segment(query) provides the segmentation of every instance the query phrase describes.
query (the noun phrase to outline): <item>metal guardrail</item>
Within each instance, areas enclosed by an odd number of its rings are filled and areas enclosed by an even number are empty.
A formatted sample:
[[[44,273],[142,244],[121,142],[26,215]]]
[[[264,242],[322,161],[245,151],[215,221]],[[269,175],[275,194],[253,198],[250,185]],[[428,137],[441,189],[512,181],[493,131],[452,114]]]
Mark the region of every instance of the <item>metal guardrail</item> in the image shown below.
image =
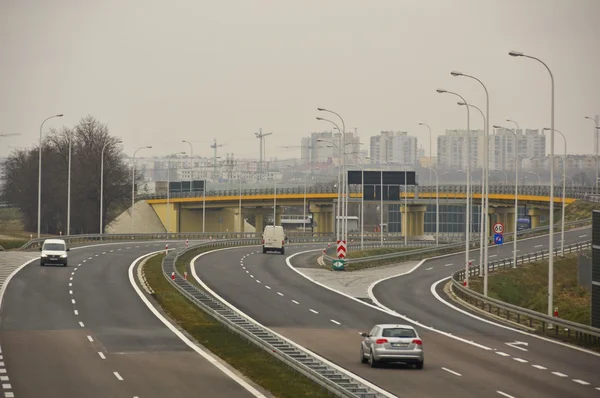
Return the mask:
[[[440,251],[444,252],[448,250],[464,248],[465,242],[463,241],[458,243],[442,244],[435,246],[435,242],[432,242],[434,247],[422,249],[410,250],[400,252],[354,258],[351,257],[347,259],[347,263],[361,263],[395,259],[399,261],[403,258],[416,255],[424,255]],[[549,226],[544,226],[533,229],[521,230],[517,234],[519,238],[526,238],[549,232]],[[590,219],[578,220],[565,223],[565,229],[578,227],[582,226],[591,225],[591,217]],[[409,241],[409,246],[425,246],[431,244],[431,241]],[[479,248],[479,236],[471,240],[471,248]],[[324,254],[324,259],[328,261],[332,261],[337,258]],[[514,237],[514,232],[504,234],[505,239]],[[560,230],[560,223],[555,224],[555,231]],[[355,244],[347,247],[355,249],[359,249]],[[385,247],[402,247],[402,245],[390,245]],[[493,237],[489,237],[489,244],[493,244]],[[382,246],[372,245],[374,249]]]
[[[242,241],[220,241],[196,245],[175,254],[171,252],[163,259],[162,268],[165,278],[183,295],[230,330],[251,342],[285,364],[318,384],[336,396],[352,398],[375,398],[383,396],[361,382],[334,368],[317,358],[312,354],[282,339],[267,329],[234,311],[207,292],[190,283],[180,275],[175,265],[178,258],[189,251],[201,248],[221,247],[248,244],[248,240]],[[171,279],[172,272],[175,272],[175,280]],[[260,244],[260,240],[255,240],[254,244]]]
[[[520,325],[527,324],[528,328],[541,329],[542,334],[546,334],[548,329],[553,329],[555,336],[578,340],[590,345],[600,346],[600,328],[595,328],[591,326],[565,320],[514,305],[489,297],[463,286],[465,269],[453,273],[452,278],[452,287],[459,298],[491,314],[505,318]],[[523,255],[517,257],[517,265],[549,258],[549,251],[542,251]],[[489,263],[490,272],[500,269],[512,267],[513,263],[512,258],[506,258]],[[565,253],[573,253],[591,247],[591,240],[570,245],[564,247]],[[471,266],[469,270],[469,276],[479,276],[479,266]],[[560,249],[554,249],[554,256],[560,255]]]
[[[217,190],[206,190],[206,198],[224,196],[240,196],[240,191],[242,196],[274,195],[274,188],[266,187],[264,188],[243,189]],[[542,186],[519,186],[519,195],[544,196],[549,196],[550,190],[549,184]],[[567,198],[580,199],[585,199],[593,191],[593,187],[569,187],[565,190]],[[311,186],[306,186],[306,194],[337,194],[337,186],[333,183],[329,185]],[[489,185],[489,194],[510,194],[514,195],[514,185]],[[454,185],[439,185],[439,193],[467,193],[466,185]],[[436,189],[435,185],[424,185],[410,186],[407,187],[409,193],[435,193]],[[170,193],[170,198],[203,198],[202,191],[195,192],[184,191],[186,192],[174,192]],[[294,194],[305,194],[305,187],[296,187],[292,188],[277,188],[277,195]],[[156,194],[138,195],[137,200],[160,199],[167,199],[166,191],[165,194]],[[556,198],[562,197],[562,184],[557,184],[554,189],[554,193]],[[481,186],[477,184],[472,184],[471,188],[472,194],[481,194]],[[360,186],[351,185],[349,193],[360,193]]]

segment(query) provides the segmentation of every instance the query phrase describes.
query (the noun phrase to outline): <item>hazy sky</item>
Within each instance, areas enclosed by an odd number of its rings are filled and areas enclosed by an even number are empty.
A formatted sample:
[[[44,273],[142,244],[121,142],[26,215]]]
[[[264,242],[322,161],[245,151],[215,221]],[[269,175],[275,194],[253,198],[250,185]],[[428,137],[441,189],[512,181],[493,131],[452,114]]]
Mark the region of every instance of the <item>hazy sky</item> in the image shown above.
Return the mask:
[[[568,136],[570,153],[591,153],[594,123],[583,118],[600,113],[600,0],[481,0],[291,1],[109,0],[0,0],[0,133],[19,133],[21,136],[0,138],[0,157],[14,148],[35,145],[42,119],[55,113],[65,113],[65,117],[48,121],[44,128],[71,126],[89,113],[108,125],[112,133],[123,138],[125,151],[131,154],[138,146],[151,145],[155,148],[137,154],[148,156],[189,150],[183,139],[193,141],[195,155],[212,156],[212,138],[225,145],[219,154],[232,153],[244,157],[258,157],[259,143],[253,134],[260,130],[275,133],[267,139],[267,156],[291,157],[300,153],[280,146],[300,144],[300,138],[314,131],[330,130],[330,125],[315,120],[317,106],[334,109],[344,116],[348,130],[356,128],[367,148],[369,137],[383,130],[402,130],[419,137],[419,145],[428,148],[428,132],[416,123],[428,122],[436,136],[448,128],[466,128],[466,113],[453,96],[436,94],[436,87],[455,91],[485,111],[485,98],[482,88],[473,80],[449,76],[453,68],[476,76],[487,84],[491,99],[491,124],[505,123],[506,118],[516,119],[525,128],[542,128],[550,125],[550,79],[540,63],[506,55],[512,48],[539,57],[551,67],[556,80],[556,128]],[[481,116],[472,115],[472,128],[481,128]],[[556,152],[563,153],[562,138],[557,135]]]

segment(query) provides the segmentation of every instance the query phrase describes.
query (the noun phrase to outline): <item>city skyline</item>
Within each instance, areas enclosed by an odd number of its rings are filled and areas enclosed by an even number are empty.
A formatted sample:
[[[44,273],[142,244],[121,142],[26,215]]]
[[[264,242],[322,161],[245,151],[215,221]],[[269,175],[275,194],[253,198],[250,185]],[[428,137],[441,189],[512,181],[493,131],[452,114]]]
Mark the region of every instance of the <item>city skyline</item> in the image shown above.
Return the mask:
[[[15,133],[21,136],[1,138],[0,156],[6,156],[8,148],[34,145],[43,118],[61,112],[65,117],[47,122],[43,130],[73,125],[89,113],[108,125],[113,134],[123,139],[125,153],[132,153],[138,145],[152,145],[151,154],[172,153],[186,149],[181,140],[192,141],[196,154],[210,157],[212,140],[216,137],[233,153],[247,156],[258,152],[259,143],[254,134],[260,130],[275,133],[267,138],[267,154],[308,132],[324,130],[325,124],[316,120],[318,106],[332,109],[344,116],[348,132],[357,128],[364,143],[370,134],[392,128],[415,135],[428,153],[428,130],[418,122],[428,123],[436,136],[447,128],[466,128],[466,112],[450,97],[436,94],[436,87],[459,92],[469,103],[485,109],[485,97],[477,83],[449,75],[454,69],[476,76],[486,83],[490,92],[490,125],[512,119],[529,128],[549,127],[549,78],[542,66],[507,56],[509,50],[520,50],[546,61],[556,78],[556,125],[572,142],[570,153],[588,153],[594,124],[583,117],[600,114],[600,76],[596,71],[600,56],[596,49],[600,30],[594,16],[600,15],[600,2],[589,0],[571,2],[543,0],[494,2],[458,0],[450,5],[439,0],[418,2],[384,1],[369,5],[368,11],[360,1],[303,2],[296,4],[262,2],[229,4],[184,2],[177,8],[163,2],[73,2],[62,0],[51,3],[12,2],[1,5],[0,34],[11,39],[0,44],[5,60],[0,86],[5,94],[0,100],[0,133]],[[473,128],[483,128],[477,113],[471,119]],[[99,26],[112,26],[101,35],[94,34]]]

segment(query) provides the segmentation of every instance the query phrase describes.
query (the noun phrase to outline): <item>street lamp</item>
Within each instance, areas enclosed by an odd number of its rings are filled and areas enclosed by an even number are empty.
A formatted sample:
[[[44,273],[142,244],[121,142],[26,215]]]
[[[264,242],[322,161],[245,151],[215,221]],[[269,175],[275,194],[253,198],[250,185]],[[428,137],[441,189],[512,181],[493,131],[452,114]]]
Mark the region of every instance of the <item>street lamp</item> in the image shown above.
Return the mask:
[[[430,169],[430,171],[433,171],[436,175],[436,246],[439,246],[439,175],[438,173],[434,168],[424,167]]]
[[[481,207],[480,224],[480,231],[479,235],[480,237],[479,254],[480,252],[479,263],[480,277],[484,275],[483,272],[484,262],[483,258],[484,254],[484,236],[485,220],[484,222],[485,215],[483,203],[484,203],[485,175],[485,166],[484,164],[482,170],[481,187],[482,203]],[[483,113],[480,108],[474,105],[464,103],[460,101],[456,103],[460,106],[467,106],[476,109],[481,115],[483,119],[484,129],[485,134],[486,123],[486,119]],[[471,201],[472,204],[472,198]]]
[[[39,156],[38,179],[38,206],[37,229],[37,238],[40,239],[41,231],[41,182],[42,160],[42,136],[43,126],[46,121],[52,118],[63,117],[63,114],[56,114],[58,115],[51,116],[43,120],[40,126],[39,141]]]
[[[166,213],[167,225],[166,224],[167,239],[170,229],[170,207],[169,209],[170,203],[170,161],[173,156],[180,155],[184,155],[186,154],[185,150],[184,152],[180,152],[172,154],[167,157],[167,198]]]
[[[348,193],[347,178],[345,167],[346,156],[345,149],[346,139],[345,134],[345,123],[343,119],[337,112],[324,108],[317,108],[318,111],[331,113],[337,116],[341,120],[342,124],[342,139],[343,145],[341,145],[342,160],[341,170],[342,174],[342,188],[341,186],[343,200],[344,200],[342,211],[342,241],[346,242],[347,238],[347,223],[348,201],[346,197]]]
[[[519,162],[518,152],[515,152],[516,156],[515,172],[515,199],[514,203],[515,208],[514,225],[513,248],[513,268],[516,268],[517,264],[517,243],[518,221],[518,186],[519,172],[519,168],[520,160]],[[516,130],[514,131],[498,125],[494,125],[493,128],[498,129],[503,129],[510,132],[517,138]]]
[[[152,148],[152,146],[145,146],[137,149],[134,152],[132,160],[132,203],[131,207],[132,211],[132,233],[135,233],[135,228],[134,230],[135,224],[134,220],[135,214],[135,158],[136,154],[139,150]]]
[[[336,211],[336,241],[340,241],[340,235],[341,209],[342,205],[341,190],[341,167],[338,167],[338,179],[337,186],[338,190],[337,195],[338,193],[338,199]],[[337,150],[340,157],[342,156],[340,147],[332,141],[321,139],[317,139],[317,142],[326,142],[332,144]],[[330,120],[318,117],[317,116],[317,120],[324,121],[331,123],[336,127],[338,127],[336,123]]]
[[[190,192],[192,192],[193,178],[193,148],[192,144],[188,141],[186,140],[182,140],[182,143],[186,143],[189,144],[190,148]]]
[[[537,176],[538,180],[538,186],[542,185],[541,184],[541,178],[539,174],[532,171],[528,171],[528,174],[531,174]]]
[[[555,100],[554,77],[548,65],[539,59],[535,57],[527,55],[521,52],[514,51],[510,51],[508,55],[515,57],[523,57],[535,60],[542,64],[547,70],[549,74],[551,82],[551,122],[550,131],[551,141],[550,146],[551,150],[550,155],[550,181],[553,181],[550,185],[549,226],[550,235],[549,236],[549,261],[548,294],[548,316],[553,317],[553,267],[554,261],[553,257],[554,247],[554,168],[554,135],[555,127],[554,123],[555,115]]]
[[[470,157],[470,141],[471,136],[470,125],[470,113],[469,106],[466,106],[467,114],[467,188],[466,215],[466,239],[465,246],[466,244],[465,253],[465,284],[468,288],[469,272],[469,260],[470,238],[470,210],[469,200],[471,196],[470,167],[471,160]],[[462,96],[456,93],[442,89],[437,89],[436,91],[441,94],[445,93],[454,95],[458,97],[466,104],[469,104]]]
[[[566,180],[567,155],[567,142],[566,138],[563,133],[558,130],[553,130],[558,133],[562,136],[564,143],[564,154],[562,163],[563,163],[562,193],[561,231],[561,256],[565,257],[564,256],[564,238],[565,216]],[[550,128],[543,128],[543,131],[550,131]],[[553,180],[550,184],[554,184]]]
[[[104,177],[103,179],[104,173],[104,152],[107,146],[112,143],[117,144],[122,143],[122,140],[118,140],[113,142],[114,141],[109,140],[103,145],[101,153],[101,171],[100,200],[100,236],[102,236],[104,231],[103,230],[103,183]]]
[[[452,71],[451,75],[455,77],[464,77],[472,79],[478,82],[483,87],[486,97],[486,120],[484,136],[484,169],[485,173],[482,173],[482,183],[485,188],[482,193],[484,220],[484,232],[485,234],[483,255],[484,259],[484,285],[483,292],[485,296],[487,296],[488,290],[488,249],[489,241],[488,237],[489,231],[489,154],[489,123],[490,119],[489,112],[489,93],[484,83],[477,77],[457,71]]]
[[[514,156],[518,156],[518,149],[519,145],[518,141],[517,130],[519,130],[519,124],[514,120],[510,119],[506,119],[507,122],[514,123],[516,127],[516,128],[514,131],[515,140],[514,151],[516,155]]]
[[[597,187],[599,175],[599,152],[598,148],[600,137],[599,139],[598,134],[600,131],[600,125],[597,120],[591,117],[585,115],[585,119],[588,119],[593,121],[596,127],[594,131],[594,135],[596,162],[596,178],[595,182],[593,186],[596,194],[598,193],[598,189]]]
[[[418,125],[424,126],[428,128],[429,132],[429,155],[431,163],[432,167],[433,166],[432,149],[432,131],[429,125],[425,123],[419,122]],[[432,175],[431,168],[430,170],[429,180],[431,183]]]

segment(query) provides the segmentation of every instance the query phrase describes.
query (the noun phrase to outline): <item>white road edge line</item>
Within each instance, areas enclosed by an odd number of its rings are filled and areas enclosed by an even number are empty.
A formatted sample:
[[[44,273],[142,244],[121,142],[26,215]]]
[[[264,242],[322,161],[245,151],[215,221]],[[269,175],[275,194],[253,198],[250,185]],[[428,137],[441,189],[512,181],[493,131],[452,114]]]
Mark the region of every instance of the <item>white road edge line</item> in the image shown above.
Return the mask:
[[[422,260],[410,270],[404,273],[379,280],[370,285],[368,289],[368,295],[375,304],[375,305],[365,302],[354,297],[325,285],[311,278],[299,271],[291,265],[290,259],[297,255],[321,250],[316,250],[309,250],[296,253],[286,258],[286,263],[289,268],[311,282],[324,288],[348,298],[356,302],[392,316],[396,317],[423,328],[462,342],[485,350],[492,351],[492,348],[470,341],[440,330],[432,328],[398,313],[382,305],[375,297],[372,292],[373,287],[378,283],[386,279],[390,279],[402,275],[410,273],[420,267],[426,260]]]
[[[199,254],[190,261],[190,266],[192,275],[199,284],[207,291],[239,315],[253,322],[269,331],[272,334],[285,341],[289,344],[311,354],[316,358],[342,373],[348,375],[363,384],[378,392],[388,398],[398,398],[397,396],[383,389],[342,367],[326,359],[314,352],[298,344],[284,336],[266,327],[247,315],[227,301],[207,286],[197,275],[194,264],[197,259],[203,256],[214,252],[234,249],[232,248],[221,248]],[[286,258],[286,263],[289,263],[289,258],[300,253],[295,254]],[[309,250],[305,252],[321,251],[321,249]],[[383,312],[379,307],[371,306],[373,307]],[[358,302],[364,303],[357,299],[354,299]]]
[[[431,292],[437,300],[456,311],[485,323],[504,329],[512,331],[517,333],[562,346],[568,348],[582,352],[599,357],[600,357],[600,353],[595,352],[579,347],[568,344],[557,340],[553,340],[545,337],[529,333],[525,331],[501,324],[492,321],[478,316],[460,308],[452,304],[440,297],[436,290],[438,284],[451,278],[451,275],[432,284],[431,288]],[[371,298],[375,301],[373,297]]]
[[[459,373],[444,367],[440,368],[445,371],[448,372],[457,376],[463,376]]]
[[[261,398],[268,398],[222,364],[213,356],[200,348],[184,335],[161,314],[157,310],[144,295],[140,288],[137,285],[134,278],[133,271],[138,262],[144,258],[163,252],[163,250],[160,250],[140,256],[131,263],[128,271],[130,283],[140,298],[154,315],[179,338],[187,345],[210,363],[236,382],[254,396]]]
[[[501,391],[495,391],[499,394],[505,397],[510,398],[516,398],[508,394]]]

